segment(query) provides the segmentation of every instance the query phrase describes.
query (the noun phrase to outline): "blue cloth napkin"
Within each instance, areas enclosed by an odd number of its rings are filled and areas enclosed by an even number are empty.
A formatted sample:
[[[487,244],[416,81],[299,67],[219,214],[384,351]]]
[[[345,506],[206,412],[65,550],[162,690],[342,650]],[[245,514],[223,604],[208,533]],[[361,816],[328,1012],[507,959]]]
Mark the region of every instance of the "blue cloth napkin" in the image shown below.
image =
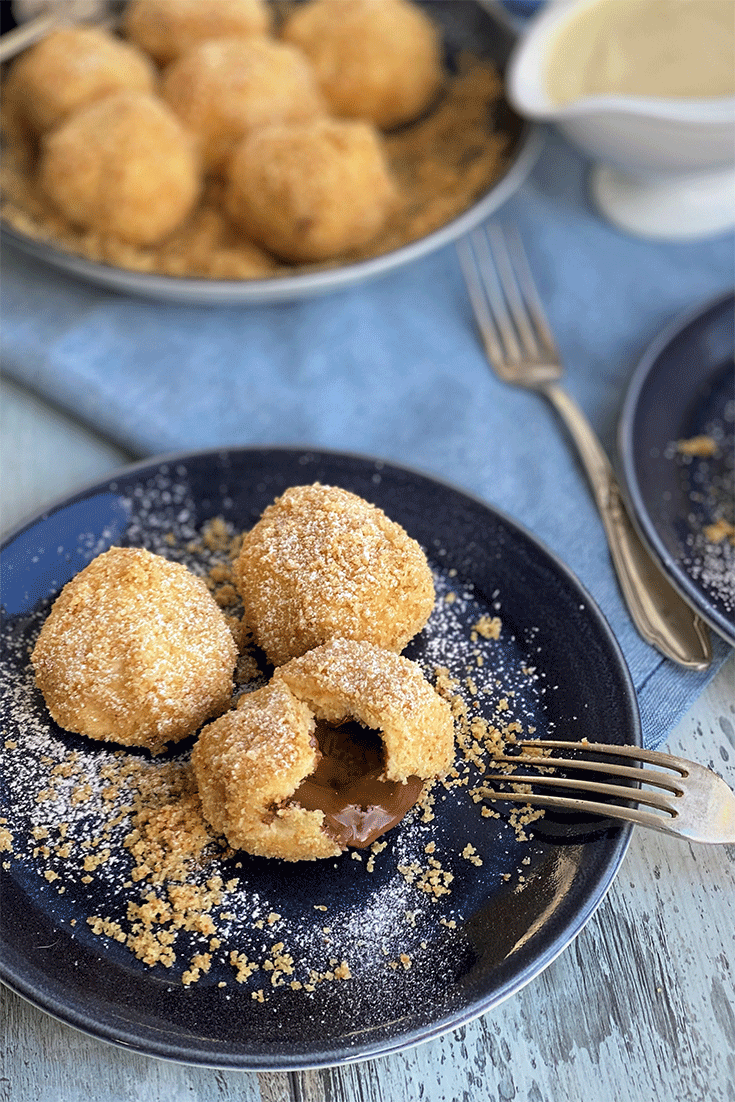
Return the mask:
[[[259,307],[196,307],[154,303],[98,289],[6,249],[3,262],[4,371],[140,456],[221,445],[296,444],[362,452],[422,469],[470,490],[524,524],[565,561],[595,598],[620,642],[638,694],[646,744],[658,747],[725,658],[729,649],[718,637],[712,669],[701,674],[677,668],[639,637],[622,602],[603,533],[585,477],[554,413],[539,396],[505,386],[487,368],[453,246],[366,285],[316,300]],[[628,237],[601,221],[587,200],[585,161],[555,133],[551,135],[532,175],[500,212],[500,220],[519,225],[567,370],[567,385],[588,415],[610,456],[614,456],[617,419],[627,380],[647,345],[672,318],[732,286],[734,245],[729,235],[698,243],[658,244]]]

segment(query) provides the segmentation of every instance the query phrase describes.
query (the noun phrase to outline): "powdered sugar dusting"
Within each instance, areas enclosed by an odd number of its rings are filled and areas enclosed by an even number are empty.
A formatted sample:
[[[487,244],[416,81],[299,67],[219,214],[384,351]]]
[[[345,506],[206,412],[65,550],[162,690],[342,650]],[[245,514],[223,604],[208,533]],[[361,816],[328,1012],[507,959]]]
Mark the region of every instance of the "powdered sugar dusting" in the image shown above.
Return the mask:
[[[701,426],[701,433],[690,449],[685,441],[671,441],[666,451],[666,457],[676,464],[688,509],[686,520],[688,527],[684,537],[685,552],[682,558],[682,566],[693,580],[721,603],[725,612],[731,616],[735,614],[735,403],[732,399],[725,402],[720,416],[712,417]]]
[[[399,1015],[408,983],[418,1003],[449,1000],[473,950],[463,927],[474,911],[479,883],[485,897],[507,884],[521,888],[520,865],[528,823],[492,813],[477,795],[494,742],[553,731],[545,702],[556,686],[547,684],[535,626],[506,623],[502,592],[477,593],[469,579],[459,577],[438,546],[428,552],[438,599],[425,629],[405,652],[451,702],[458,729],[458,753],[454,773],[373,848],[314,863],[291,865],[234,853],[203,821],[189,762],[191,742],[182,744],[160,761],[141,751],[116,749],[64,732],[50,721],[27,658],[51,604],[47,597],[5,620],[2,631],[4,690],[1,705],[4,788],[0,827],[3,868],[40,904],[65,936],[129,970],[161,974],[174,989],[195,985],[218,991],[223,1002],[246,999],[253,1011],[296,998],[329,1006],[336,998],[344,1013],[385,1015],[389,1003]],[[163,467],[123,503],[131,515],[121,542],[143,547],[186,565],[201,577],[228,560],[227,548],[202,541],[185,467]],[[76,551],[85,559],[104,549],[105,540],[83,531]],[[262,664],[245,691],[263,683],[268,669]]]

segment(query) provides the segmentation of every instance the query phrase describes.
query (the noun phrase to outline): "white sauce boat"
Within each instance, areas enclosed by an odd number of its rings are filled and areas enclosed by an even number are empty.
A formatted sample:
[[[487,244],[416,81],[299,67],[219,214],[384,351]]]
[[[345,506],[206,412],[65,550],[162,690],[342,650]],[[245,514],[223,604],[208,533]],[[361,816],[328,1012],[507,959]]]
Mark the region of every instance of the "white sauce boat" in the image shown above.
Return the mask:
[[[673,240],[693,239],[727,231],[735,226],[735,96],[681,99],[615,94],[585,96],[563,106],[551,101],[546,83],[546,64],[552,42],[564,23],[600,0],[553,0],[530,23],[511,57],[506,78],[509,99],[518,112],[526,117],[554,124],[570,141],[595,161],[589,185],[598,208],[612,223],[629,232],[646,237]]]

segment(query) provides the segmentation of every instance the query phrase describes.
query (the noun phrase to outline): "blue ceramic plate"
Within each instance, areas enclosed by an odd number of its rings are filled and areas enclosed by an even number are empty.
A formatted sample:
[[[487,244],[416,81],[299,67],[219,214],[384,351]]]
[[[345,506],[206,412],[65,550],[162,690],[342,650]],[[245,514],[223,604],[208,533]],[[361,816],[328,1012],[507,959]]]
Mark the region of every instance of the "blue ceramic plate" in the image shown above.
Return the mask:
[[[228,280],[171,277],[130,271],[91,261],[32,238],[9,226],[2,229],[4,238],[23,253],[94,284],[154,300],[211,305],[245,305],[296,300],[341,290],[386,274],[453,242],[491,216],[522,184],[537,159],[542,143],[542,132],[537,125],[521,119],[503,102],[495,123],[510,135],[507,165],[497,180],[464,212],[422,238],[384,254],[363,261],[266,279]],[[517,39],[517,30],[501,4],[471,0],[420,0],[442,30],[447,64],[450,69],[461,52],[470,51],[494,61],[503,70]]]
[[[481,781],[482,763],[469,768],[459,754],[461,785],[438,789],[433,820],[411,812],[375,856],[293,864],[219,853],[190,879],[236,879],[214,914],[220,945],[193,930],[176,933],[174,965],[146,965],[113,935],[130,929],[129,903],[140,901],[141,885],[131,881],[129,853],[122,844],[131,824],[105,793],[110,760],[160,769],[188,761],[188,747],[179,745],[160,766],[141,752],[121,751],[63,731],[51,722],[29,669],[29,651],[55,593],[95,555],[115,543],[143,545],[202,569],[196,544],[202,523],[218,515],[239,531],[252,525],[266,505],[289,485],[319,482],[344,486],[380,506],[424,546],[436,577],[438,601],[428,625],[407,651],[431,676],[442,665],[455,677],[471,714],[538,734],[640,745],[640,728],[634,691],[617,643],[594,603],[567,569],[525,531],[475,497],[416,472],[350,454],[258,448],[188,454],[134,466],[69,498],[11,535],[3,550],[2,685],[0,703],[5,750],[1,815],[13,834],[12,850],[3,854],[1,976],[12,989],[52,1015],[94,1036],[157,1057],[222,1068],[287,1070],[339,1064],[402,1049],[459,1026],[494,1006],[537,976],[575,937],[604,897],[626,850],[630,828],[606,821],[547,815],[524,832],[512,826],[510,808],[498,804],[499,817],[485,817],[468,790]],[[193,954],[211,951],[211,969],[187,987],[181,980]],[[237,983],[232,950],[261,965],[257,972]],[[283,951],[291,955],[294,971],[274,977],[266,962]],[[499,638],[486,638],[473,629],[481,617],[500,618]],[[328,978],[346,960],[352,979]],[[113,923],[96,934],[87,918]],[[94,866],[100,847],[110,849],[110,859]],[[423,891],[432,883],[449,891]]]
[[[715,542],[710,528],[718,519],[735,522],[735,374],[733,360],[735,349],[735,296],[727,294],[676,321],[650,346],[631,379],[622,410],[619,433],[619,449],[627,491],[641,534],[673,583],[714,630],[735,646],[735,548],[726,538]],[[714,441],[714,455],[684,455],[678,443],[702,436]]]

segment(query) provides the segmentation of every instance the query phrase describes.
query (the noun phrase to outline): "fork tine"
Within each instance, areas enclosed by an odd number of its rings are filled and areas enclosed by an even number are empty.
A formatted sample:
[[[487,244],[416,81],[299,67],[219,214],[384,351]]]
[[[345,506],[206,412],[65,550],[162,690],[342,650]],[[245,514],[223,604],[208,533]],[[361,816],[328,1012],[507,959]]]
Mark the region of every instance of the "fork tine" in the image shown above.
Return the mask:
[[[520,338],[525,354],[533,358],[538,358],[542,351],[534,329],[531,315],[524,297],[517,270],[511,257],[505,233],[499,225],[492,224],[486,231],[491,247],[488,251],[488,257],[491,261],[497,274],[507,304],[510,317]]]
[[[659,793],[654,793],[639,789],[620,785],[578,780],[573,778],[543,775],[539,776],[531,775],[502,774],[498,775],[489,775],[484,778],[489,781],[499,781],[511,784],[526,784],[536,786],[548,786],[573,789],[581,793],[591,792],[597,795],[607,795],[631,799],[635,801],[662,810],[671,810],[668,798]],[[674,797],[683,795],[682,790],[677,790]]]
[[[565,749],[577,751],[585,751],[604,756],[618,756],[631,758],[674,770],[684,777],[688,776],[690,763],[681,758],[659,751],[650,751],[638,746],[626,745],[613,745],[606,743],[597,743],[544,739],[519,740],[516,744],[520,749],[531,748],[538,748]]]
[[[520,240],[513,232],[506,233],[498,226],[493,224],[475,230],[456,245],[469,297],[489,362],[499,376],[507,382],[538,388],[558,379],[561,373],[558,355],[535,288]]]
[[[559,796],[512,793],[494,793],[488,792],[483,794],[483,799],[518,802],[531,807],[541,807],[585,814],[594,814],[640,825],[666,833],[675,834],[678,832],[671,825],[675,820],[672,813],[661,814],[632,807],[626,807],[588,800],[577,800]]]
[[[481,228],[473,232],[472,239],[480,277],[490,310],[504,345],[504,358],[515,363],[520,363],[523,357],[523,352],[519,343],[517,330],[509,312],[505,288],[500,272],[492,251],[487,228]]]
[[[514,261],[514,273],[524,297],[527,309],[531,316],[538,336],[545,352],[552,357],[558,357],[557,347],[545,314],[530,267],[522,239],[517,227],[513,227],[505,232],[505,240],[508,244],[508,250],[513,253]]]
[[[457,242],[457,252],[473,310],[485,347],[487,357],[497,370],[501,369],[504,358],[501,340],[488,305],[480,268],[473,246],[466,237]]]
[[[628,767],[611,762],[537,755],[498,756],[495,761],[510,762],[517,766],[529,765],[540,768],[539,774],[528,775],[510,772],[487,776],[487,780],[513,786],[511,791],[483,786],[478,792],[481,797],[489,800],[521,802],[531,806],[563,808],[635,822],[694,842],[727,844],[735,842],[735,793],[716,772],[694,762],[658,751],[648,751],[638,747],[558,740],[533,739],[517,742],[518,749],[541,747],[588,751],[608,759],[615,756],[642,761],[673,771],[669,774],[655,770]],[[653,792],[638,787],[604,784],[588,780],[548,774],[548,767],[605,772],[669,790]],[[600,803],[586,798],[586,793],[611,795],[644,806],[638,807]],[[529,789],[546,785],[577,790],[575,798],[540,794]],[[530,786],[527,792],[517,791],[524,786]]]
[[[516,756],[506,755],[495,755],[492,760],[496,762],[511,763],[517,765],[525,765],[556,767],[589,771],[595,771],[665,788],[674,793],[681,794],[682,788],[671,775],[663,772],[619,765],[609,762],[597,762],[586,759],[574,759],[540,755],[532,757],[524,753]]]

